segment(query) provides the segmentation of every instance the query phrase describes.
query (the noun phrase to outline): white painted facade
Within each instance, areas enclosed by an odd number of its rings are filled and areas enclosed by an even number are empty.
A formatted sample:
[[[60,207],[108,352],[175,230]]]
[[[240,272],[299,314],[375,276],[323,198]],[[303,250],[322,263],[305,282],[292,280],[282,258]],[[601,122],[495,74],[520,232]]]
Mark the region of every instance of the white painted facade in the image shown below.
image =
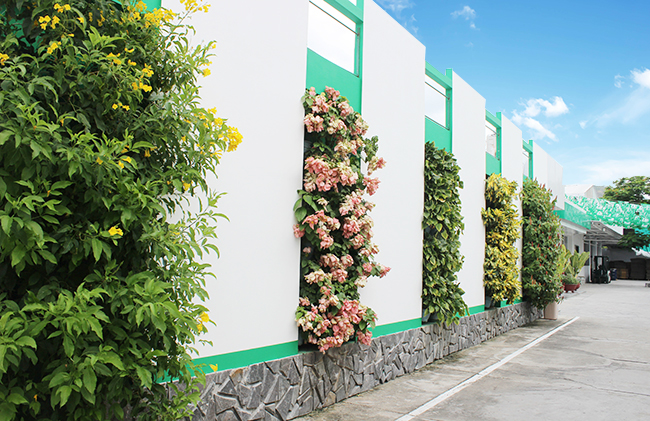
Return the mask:
[[[377,205],[371,213],[375,223],[373,241],[381,248],[376,261],[393,268],[383,279],[371,278],[366,287],[361,290],[361,302],[371,307],[378,315],[378,325],[421,318],[422,264],[422,211],[424,204],[424,92],[421,78],[425,64],[425,47],[377,5],[369,1],[365,5],[363,62],[362,115],[369,125],[368,137],[377,135],[379,139],[379,154],[387,160],[387,166],[376,173],[381,181],[379,191],[369,199]]]
[[[220,258],[208,256],[217,280],[208,280],[210,318],[217,322],[203,339],[214,342],[212,346],[198,346],[201,358],[298,341],[295,313],[299,295],[300,241],[293,236],[293,206],[302,185],[303,111],[300,99],[305,92],[309,1],[254,2],[254,12],[250,2],[216,0],[207,14],[197,14],[192,23],[197,31],[195,41],[218,40],[210,76],[202,80],[202,97],[206,107],[217,107],[218,115],[240,130],[245,139],[236,152],[225,155],[211,188],[227,192],[218,208],[230,218],[218,224]],[[425,122],[423,76],[425,69],[425,47],[371,0],[365,0],[364,12],[362,86],[362,114],[370,127],[368,136],[379,136],[379,155],[385,158],[388,166],[377,173],[381,181],[379,191],[369,199],[377,204],[371,215],[375,221],[374,240],[381,249],[376,261],[393,268],[385,278],[371,278],[361,293],[361,302],[377,312],[379,326],[421,318],[422,264],[422,223]],[[460,192],[465,229],[460,241],[465,263],[458,276],[467,306],[476,308],[484,304],[483,271],[485,232],[480,211],[485,205],[485,99],[456,73],[452,73],[452,150],[460,167],[464,188]],[[502,173],[522,186],[522,131],[502,116]],[[535,143],[534,150],[534,176],[552,188],[562,202],[561,167]],[[163,7],[182,11],[179,0],[163,0]]]
[[[564,209],[564,200],[565,196],[564,191],[564,186],[562,182],[562,166],[544,151],[537,143],[533,143],[533,158],[534,178],[536,178],[540,184],[545,186],[552,191],[554,196],[557,200],[556,205],[556,209]]]
[[[485,206],[485,175],[486,169],[485,146],[485,99],[464,80],[454,72],[452,82],[453,87],[452,116],[452,150],[460,167],[460,177],[464,184],[464,188],[460,192],[463,221],[465,225],[465,229],[460,239],[461,243],[460,251],[464,258],[464,265],[457,275],[461,287],[465,292],[464,299],[467,305],[471,307],[484,304],[483,273],[483,264],[485,249],[485,228],[482,221],[481,211]]]
[[[511,181],[516,181],[519,193],[523,186],[523,174],[521,162],[522,150],[522,131],[512,122],[502,115],[502,126],[501,131],[502,137],[501,141],[502,145],[502,155],[501,159],[502,171],[502,176]],[[519,252],[519,257],[517,262],[519,269],[519,278],[521,281],[521,276],[522,258],[521,260],[523,227],[520,227],[520,237],[516,242],[516,247]],[[518,195],[515,201],[519,217],[521,217],[522,213],[521,201]]]

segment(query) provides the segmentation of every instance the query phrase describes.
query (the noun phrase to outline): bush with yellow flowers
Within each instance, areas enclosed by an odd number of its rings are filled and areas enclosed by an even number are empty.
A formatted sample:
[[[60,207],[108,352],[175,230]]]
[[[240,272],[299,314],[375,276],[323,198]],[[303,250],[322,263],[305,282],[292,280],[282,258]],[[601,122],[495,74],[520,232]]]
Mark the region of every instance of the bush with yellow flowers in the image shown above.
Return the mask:
[[[486,296],[491,297],[493,301],[500,302],[506,299],[508,304],[512,304],[517,299],[521,298],[521,283],[519,279],[519,270],[517,265],[518,251],[514,242],[521,237],[520,230],[521,222],[513,201],[517,196],[517,183],[506,179],[499,174],[492,174],[487,178],[485,192],[486,208],[481,211],[486,233],[486,239],[484,269],[484,284]]]
[[[205,299],[206,266],[196,260],[213,246],[209,240],[215,236],[217,194],[210,192],[205,178],[215,170],[223,152],[236,149],[242,136],[211,110],[199,106],[199,79],[208,74],[211,43],[190,47],[187,38],[192,28],[184,23],[187,15],[208,8],[186,0],[187,14],[178,17],[168,10],[146,10],[145,4],[116,3],[109,0],[35,1],[3,0],[0,9],[0,420],[37,420],[174,419],[184,416],[198,397],[197,381],[202,379],[201,371],[191,370],[191,345],[209,320],[204,307],[195,303]],[[192,195],[204,197],[200,213],[189,213],[183,203]],[[160,379],[176,378],[180,382],[162,385]]]

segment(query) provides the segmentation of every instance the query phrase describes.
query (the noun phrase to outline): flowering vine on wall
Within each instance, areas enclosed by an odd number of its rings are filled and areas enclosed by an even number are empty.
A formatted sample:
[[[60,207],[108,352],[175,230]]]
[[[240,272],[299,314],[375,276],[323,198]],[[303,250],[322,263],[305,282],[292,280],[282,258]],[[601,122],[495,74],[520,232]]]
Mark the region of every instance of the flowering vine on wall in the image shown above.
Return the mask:
[[[377,191],[379,179],[370,175],[385,166],[385,160],[377,156],[378,138],[364,139],[368,126],[362,118],[335,89],[328,87],[319,95],[313,87],[303,96],[305,135],[304,183],[294,210],[298,223],[294,227],[294,234],[302,240],[300,301],[295,317],[306,341],[318,346],[321,353],[332,347],[337,347],[356,336],[360,342],[369,345],[376,317],[375,311],[359,303],[359,288],[364,287],[370,276],[384,276],[391,269],[373,261],[379,249],[372,241],[373,221],[368,213],[375,205],[364,198],[365,191],[371,196]],[[365,176],[361,167],[367,168]]]

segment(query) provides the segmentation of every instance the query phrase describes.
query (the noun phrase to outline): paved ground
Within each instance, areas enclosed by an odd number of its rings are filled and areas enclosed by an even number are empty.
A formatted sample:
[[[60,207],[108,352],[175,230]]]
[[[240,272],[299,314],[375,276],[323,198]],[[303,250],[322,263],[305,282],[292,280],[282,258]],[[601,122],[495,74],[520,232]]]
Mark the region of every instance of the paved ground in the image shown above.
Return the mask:
[[[586,284],[560,304],[558,321],[540,320],[472,348],[455,353],[412,374],[404,376],[330,407],[298,419],[302,421],[394,421],[561,420],[615,421],[626,420],[650,420],[650,288],[644,286],[647,281],[618,280],[608,284]]]

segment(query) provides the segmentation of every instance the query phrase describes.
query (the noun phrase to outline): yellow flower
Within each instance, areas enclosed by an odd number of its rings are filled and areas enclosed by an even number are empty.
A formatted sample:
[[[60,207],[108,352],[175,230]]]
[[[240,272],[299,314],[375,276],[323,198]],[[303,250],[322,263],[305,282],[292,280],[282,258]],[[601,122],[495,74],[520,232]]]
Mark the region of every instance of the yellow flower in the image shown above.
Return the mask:
[[[85,20],[84,19],[83,17],[77,17],[77,21],[78,19],[80,23],[83,24]]]
[[[49,16],[39,17],[39,23],[42,29],[45,30],[48,24],[51,20],[51,19]]]
[[[122,108],[127,111],[131,110],[130,109],[130,106],[128,105],[122,105]]]
[[[151,152],[150,149],[148,149],[144,151],[144,155],[145,157],[149,157],[151,156]]]
[[[131,157],[127,156],[125,157],[123,157],[120,159],[126,162],[131,163],[132,160]]]
[[[191,186],[192,185],[186,182],[182,182],[184,191],[186,191],[190,189]]]
[[[112,226],[108,231],[109,235],[113,236],[118,235],[122,236],[123,235],[123,231],[119,228],[116,226]]]
[[[201,321],[204,323],[206,323],[210,321],[209,315],[205,312],[203,312],[200,316]]]
[[[112,107],[114,110],[118,108],[120,106],[116,103],[115,102],[112,106]]]
[[[134,48],[128,49],[125,47],[124,50],[128,53],[132,53],[134,50]]]
[[[213,114],[216,114],[217,110],[216,111],[216,107],[212,107],[214,108],[209,108],[208,111],[209,112]]]
[[[210,75],[211,73],[210,69],[208,68],[207,68],[202,71],[203,76],[206,77]]]
[[[103,162],[103,161],[102,159],[98,157],[96,160],[96,161],[100,166]]]
[[[218,365],[216,364],[209,364],[209,366],[212,370],[216,372],[217,370],[218,372]]]
[[[141,82],[140,87],[143,91],[148,92],[152,90],[152,87],[148,85],[144,84],[142,84]]]
[[[117,65],[121,65],[122,63],[122,61],[116,58],[114,60],[113,58],[113,63]]]
[[[204,326],[202,323],[198,323],[197,326],[198,331],[201,332],[203,330]]]
[[[0,53],[0,65],[4,65],[6,60],[10,59],[9,58],[8,54]]]
[[[151,77],[154,73],[150,66],[148,65],[144,65],[146,66],[142,69],[142,73],[147,77]]]
[[[54,29],[56,26],[60,21],[59,17],[57,16],[55,16],[52,18],[51,27]]]
[[[47,51],[48,54],[52,54],[61,44],[56,42],[52,42],[48,48]]]
[[[130,60],[131,59],[127,60],[128,65],[133,66],[137,65],[136,64],[136,63],[132,61]]]
[[[126,168],[125,167],[124,164],[120,161],[118,161],[118,166],[122,169]]]

